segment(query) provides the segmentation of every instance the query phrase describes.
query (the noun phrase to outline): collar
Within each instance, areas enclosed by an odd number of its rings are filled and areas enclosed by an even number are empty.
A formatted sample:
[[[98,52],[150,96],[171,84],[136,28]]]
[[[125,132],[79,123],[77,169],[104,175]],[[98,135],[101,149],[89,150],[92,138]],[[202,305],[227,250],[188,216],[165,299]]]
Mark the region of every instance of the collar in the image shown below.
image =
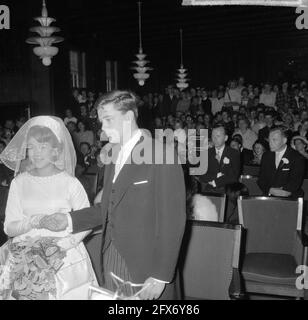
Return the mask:
[[[225,148],[225,144],[221,149],[217,149],[215,146],[215,151],[217,155],[217,152],[221,153],[219,154],[222,155]]]
[[[287,144],[284,149],[278,152],[275,152],[276,155],[282,157],[284,154],[287,148]]]
[[[137,143],[140,139],[142,135],[142,131],[139,129],[137,129],[132,136],[121,148],[121,152],[123,152],[125,154],[130,154],[132,150]]]

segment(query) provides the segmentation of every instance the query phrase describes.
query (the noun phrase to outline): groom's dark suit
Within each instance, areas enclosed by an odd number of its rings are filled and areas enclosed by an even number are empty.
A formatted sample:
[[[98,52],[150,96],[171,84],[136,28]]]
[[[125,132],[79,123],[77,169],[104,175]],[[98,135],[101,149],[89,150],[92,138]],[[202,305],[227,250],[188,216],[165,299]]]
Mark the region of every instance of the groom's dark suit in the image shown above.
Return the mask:
[[[168,282],[173,282],[186,219],[185,205],[185,186],[181,164],[135,164],[132,160],[132,164],[125,163],[114,184],[112,182],[114,174],[114,164],[107,165],[104,177],[104,189],[101,204],[98,206],[76,211],[71,214],[73,225],[73,233],[77,233],[85,230],[92,229],[100,225],[103,225],[102,248],[98,248],[103,254],[111,242],[124,260],[134,283],[143,283],[147,278],[151,277]],[[151,151],[154,144],[152,138],[143,136],[134,148],[132,153],[136,152],[142,144]],[[167,285],[162,298],[168,299],[173,297],[168,294],[172,285]],[[153,157],[162,153],[156,149]],[[163,147],[160,143],[156,142],[158,146]]]

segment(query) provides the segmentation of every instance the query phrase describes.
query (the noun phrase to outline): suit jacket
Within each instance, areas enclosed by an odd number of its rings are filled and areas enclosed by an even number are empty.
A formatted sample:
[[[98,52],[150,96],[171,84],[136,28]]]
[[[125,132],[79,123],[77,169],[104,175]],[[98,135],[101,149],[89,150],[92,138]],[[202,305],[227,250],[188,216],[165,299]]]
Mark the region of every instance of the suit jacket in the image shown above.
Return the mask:
[[[305,173],[305,161],[303,157],[296,151],[289,147],[288,146],[284,154],[281,161],[277,169],[275,163],[275,152],[271,152],[269,151],[263,154],[261,163],[260,174],[258,181],[258,185],[265,195],[268,195],[270,188],[282,188],[283,190],[291,192],[293,197],[298,197],[303,195],[301,188]]]
[[[203,191],[216,191],[223,192],[226,184],[237,182],[239,178],[241,165],[240,152],[226,145],[224,149],[219,163],[216,157],[216,152],[214,147],[209,149],[208,154],[208,168],[207,173],[200,177],[200,181],[202,182],[202,187]],[[206,183],[215,180],[216,188],[214,188]],[[222,175],[221,177],[219,174],[220,172]]]
[[[114,184],[112,182],[114,174],[114,164],[106,165],[104,179],[104,188],[101,205],[76,211],[71,214],[73,225],[73,232],[76,233],[102,225],[104,231],[102,237],[102,252],[107,248],[108,243],[112,240],[120,254],[124,258],[133,281],[141,284],[150,276],[170,283],[173,279],[186,221],[186,209],[184,175],[180,164],[167,164],[163,160],[160,164],[125,164],[119,174]],[[131,153],[138,152],[137,148],[143,147],[152,150],[154,140],[144,134]],[[162,144],[155,140],[155,149],[151,157],[162,156]],[[104,238],[105,233],[110,234],[112,239]],[[169,147],[168,151],[174,153],[175,151]],[[105,232],[107,224],[110,232]]]
[[[249,164],[252,160],[254,158],[253,153],[253,151],[245,148],[243,148],[241,152],[241,167],[242,169],[244,165],[249,165]]]

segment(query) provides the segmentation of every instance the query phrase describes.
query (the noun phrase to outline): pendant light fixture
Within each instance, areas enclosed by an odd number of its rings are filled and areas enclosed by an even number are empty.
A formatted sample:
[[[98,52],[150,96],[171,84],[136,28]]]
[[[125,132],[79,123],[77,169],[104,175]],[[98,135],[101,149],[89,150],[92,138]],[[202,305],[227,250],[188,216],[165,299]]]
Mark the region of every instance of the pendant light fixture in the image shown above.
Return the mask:
[[[183,60],[183,32],[181,28],[180,30],[180,48],[181,60],[181,64],[179,69],[177,69],[178,73],[177,74],[177,83],[176,85],[181,91],[187,88],[189,84],[187,82],[190,80],[186,78],[187,76],[187,69],[184,69]]]
[[[49,26],[56,21],[54,18],[48,17],[48,13],[45,0],[43,0],[42,5],[42,12],[41,17],[34,18],[34,20],[39,22],[41,26],[31,27],[29,31],[38,33],[39,36],[29,38],[25,41],[29,44],[39,45],[33,49],[34,54],[38,56],[42,61],[45,66],[49,66],[51,63],[51,59],[58,53],[59,49],[53,46],[54,43],[58,43],[64,40],[62,37],[54,36],[52,34],[61,30],[57,27]]]
[[[137,72],[133,74],[134,78],[138,81],[139,86],[144,86],[145,82],[149,77],[150,76],[147,72],[154,69],[146,66],[149,62],[150,61],[145,60],[146,54],[143,53],[142,42],[141,20],[141,2],[138,2],[139,14],[139,52],[136,56],[138,60],[132,62],[137,65],[131,68],[132,69],[136,71]]]

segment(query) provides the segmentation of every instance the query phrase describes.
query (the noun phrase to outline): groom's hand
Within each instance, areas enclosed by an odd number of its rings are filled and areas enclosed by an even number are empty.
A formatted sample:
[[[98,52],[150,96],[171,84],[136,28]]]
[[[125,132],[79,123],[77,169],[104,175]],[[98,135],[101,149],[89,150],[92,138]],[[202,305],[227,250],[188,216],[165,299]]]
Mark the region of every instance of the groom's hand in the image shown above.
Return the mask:
[[[66,229],[68,225],[68,219],[66,214],[58,213],[54,213],[56,214],[48,215],[46,216],[41,219],[40,224],[40,228],[48,229],[48,230],[56,232],[62,231]]]
[[[143,288],[146,288],[139,294],[140,299],[145,300],[152,300],[157,299],[160,297],[164,290],[166,285],[165,283],[158,281],[150,277],[144,283]]]

